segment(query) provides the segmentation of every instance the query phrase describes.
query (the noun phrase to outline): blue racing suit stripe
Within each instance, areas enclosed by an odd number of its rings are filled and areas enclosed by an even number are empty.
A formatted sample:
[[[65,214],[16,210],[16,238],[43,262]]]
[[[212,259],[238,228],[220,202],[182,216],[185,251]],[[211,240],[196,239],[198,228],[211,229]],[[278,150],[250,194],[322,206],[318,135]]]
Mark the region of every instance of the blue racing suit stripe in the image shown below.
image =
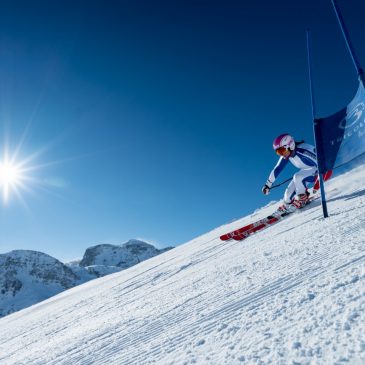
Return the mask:
[[[282,157],[281,157],[278,162],[274,169],[274,174],[275,178],[281,173],[289,161],[289,160]]]
[[[302,162],[308,166],[312,167],[317,166],[317,165],[316,161],[307,156],[303,154],[299,151],[297,151],[296,154],[301,160]]]
[[[304,149],[304,148],[297,147],[296,150],[296,152],[298,152],[302,154],[305,154],[310,157],[314,159],[315,161],[316,159],[315,148],[313,148],[313,152],[308,149]]]
[[[269,177],[268,181],[271,183],[273,183],[285,167],[289,161],[289,160],[282,157],[280,157],[280,158],[276,165],[272,171]]]

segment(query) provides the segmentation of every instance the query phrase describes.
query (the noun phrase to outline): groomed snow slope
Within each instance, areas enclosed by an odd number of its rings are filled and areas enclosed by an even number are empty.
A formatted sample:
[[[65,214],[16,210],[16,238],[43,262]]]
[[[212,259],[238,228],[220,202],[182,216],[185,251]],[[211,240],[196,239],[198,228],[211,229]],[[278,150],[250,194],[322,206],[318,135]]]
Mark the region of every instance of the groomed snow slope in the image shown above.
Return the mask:
[[[219,235],[272,211],[276,205],[265,207],[253,215],[214,230],[175,249],[137,265],[125,271],[101,278],[64,292],[42,303],[0,319],[0,364],[58,364],[212,364],[365,364],[365,168],[361,167],[328,183],[328,193],[330,218],[323,220],[319,202],[314,203],[303,211],[288,217],[278,224],[241,242],[220,242]]]

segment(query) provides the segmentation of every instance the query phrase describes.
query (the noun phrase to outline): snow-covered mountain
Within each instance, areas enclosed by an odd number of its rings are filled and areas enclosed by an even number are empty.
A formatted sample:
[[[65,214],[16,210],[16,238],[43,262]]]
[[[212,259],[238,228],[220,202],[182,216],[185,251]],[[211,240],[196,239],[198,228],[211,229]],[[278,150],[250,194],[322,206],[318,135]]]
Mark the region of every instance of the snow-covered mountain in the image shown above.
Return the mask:
[[[53,295],[77,285],[79,278],[71,269],[56,259],[46,254],[40,252],[25,250],[17,250],[9,253],[0,255],[0,317],[46,299]]]
[[[232,223],[222,226],[172,250],[123,271],[94,280],[63,292],[43,302],[0,319],[0,363],[6,365],[25,364],[29,365],[42,364],[114,364],[118,365],[171,364],[207,364],[211,365],[252,364],[365,364],[365,168],[361,167],[328,182],[327,188],[330,217],[323,219],[320,205],[318,201],[267,229],[241,242],[220,242],[219,235],[271,213],[278,204],[274,202],[250,215]]]
[[[155,256],[169,249],[160,250],[145,242],[138,240],[131,240],[120,246],[108,244],[103,244],[91,247],[87,249],[79,265],[83,267],[98,266],[110,266],[122,269],[126,269],[140,262]]]
[[[145,242],[137,240],[131,240],[121,245],[99,245],[87,249],[81,261],[65,264],[50,256],[41,252],[26,250],[18,250],[0,255],[0,317],[4,316],[49,298],[56,294],[90,280],[123,270],[145,260],[164,252],[170,248],[159,250]]]

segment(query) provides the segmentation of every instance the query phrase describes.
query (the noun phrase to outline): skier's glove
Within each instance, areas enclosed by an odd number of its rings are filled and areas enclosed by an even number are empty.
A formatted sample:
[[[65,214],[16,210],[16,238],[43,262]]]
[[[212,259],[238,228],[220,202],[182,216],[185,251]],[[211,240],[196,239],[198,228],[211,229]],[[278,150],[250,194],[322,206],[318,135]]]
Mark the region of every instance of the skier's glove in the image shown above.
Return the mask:
[[[267,185],[269,184],[265,184],[262,189],[262,191],[264,195],[268,195],[270,192],[270,187]]]

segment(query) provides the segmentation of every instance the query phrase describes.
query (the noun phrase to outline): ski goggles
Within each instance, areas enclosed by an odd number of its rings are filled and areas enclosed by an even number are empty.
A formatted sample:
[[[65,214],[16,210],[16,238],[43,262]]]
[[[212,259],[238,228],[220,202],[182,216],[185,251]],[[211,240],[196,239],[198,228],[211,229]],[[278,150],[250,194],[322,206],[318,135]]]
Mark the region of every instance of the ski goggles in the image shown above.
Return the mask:
[[[285,147],[279,147],[279,148],[275,150],[276,154],[278,154],[280,156],[284,157],[288,157],[290,154],[290,150]]]

